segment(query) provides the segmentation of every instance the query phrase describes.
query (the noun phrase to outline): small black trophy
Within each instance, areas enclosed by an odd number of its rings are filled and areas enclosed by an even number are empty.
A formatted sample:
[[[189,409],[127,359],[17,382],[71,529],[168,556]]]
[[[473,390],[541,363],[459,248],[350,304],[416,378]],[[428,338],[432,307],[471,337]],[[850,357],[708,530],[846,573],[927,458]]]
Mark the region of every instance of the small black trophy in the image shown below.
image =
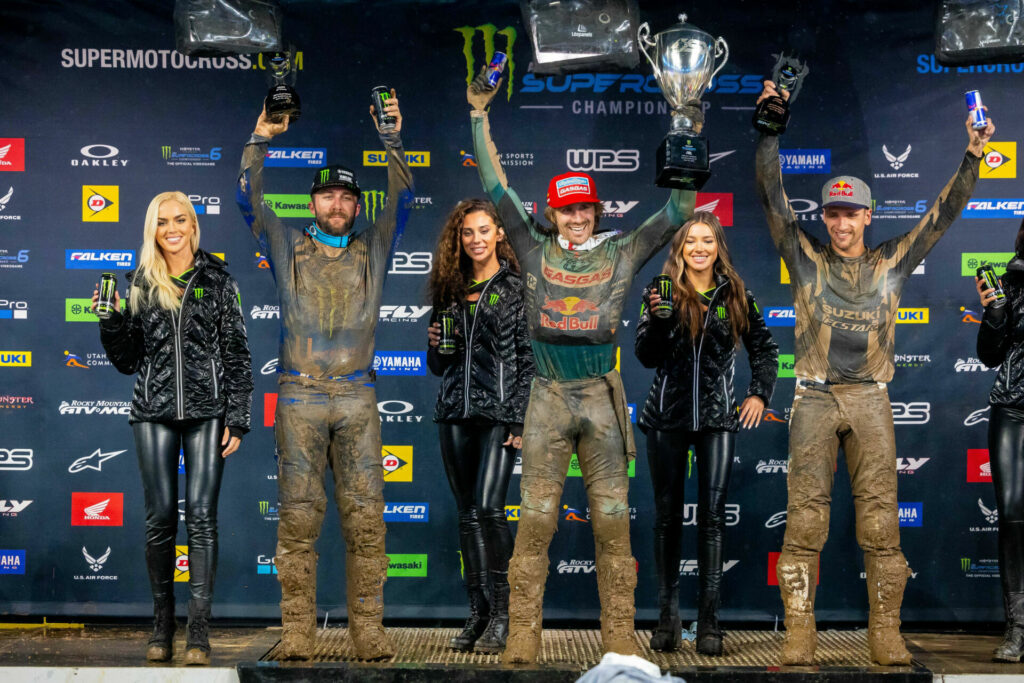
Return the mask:
[[[780,135],[786,130],[790,117],[789,107],[794,101],[809,70],[806,64],[800,61],[796,55],[788,55],[784,52],[774,56],[777,60],[773,70],[771,79],[775,84],[780,96],[771,96],[762,101],[757,107],[752,122],[755,129],[768,135]],[[781,93],[789,91],[788,101],[781,96]]]
[[[269,119],[275,123],[280,123],[285,115],[289,117],[289,123],[294,123],[301,115],[301,102],[298,94],[293,87],[296,75],[291,63],[291,53],[287,52],[272,52],[269,61],[269,69],[272,74],[274,84],[270,89],[265,99],[265,108]],[[286,84],[286,80],[290,80],[290,84]]]

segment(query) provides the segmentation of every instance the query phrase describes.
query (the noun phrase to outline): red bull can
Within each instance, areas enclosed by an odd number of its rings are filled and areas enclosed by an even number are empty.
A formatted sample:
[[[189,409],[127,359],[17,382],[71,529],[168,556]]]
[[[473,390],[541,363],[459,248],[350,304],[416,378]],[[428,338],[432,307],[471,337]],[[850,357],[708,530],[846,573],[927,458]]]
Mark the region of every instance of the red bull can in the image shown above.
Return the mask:
[[[673,294],[673,287],[671,278],[668,275],[662,274],[655,277],[652,286],[653,292],[658,294],[661,298],[660,302],[652,307],[652,314],[660,318],[668,318],[672,315],[673,307],[672,292]]]
[[[390,89],[385,86],[375,86],[371,92],[371,100],[377,119],[378,127],[381,132],[386,132],[393,131],[397,125],[397,121],[395,117],[385,114],[384,108],[391,98]]]
[[[438,316],[438,321],[441,328],[441,335],[438,348],[438,353],[444,355],[450,355],[454,353],[456,349],[454,333],[455,327],[455,318],[450,308],[440,312]]]
[[[502,75],[508,59],[506,54],[499,51],[495,51],[486,72],[485,78],[489,89],[495,88]]]
[[[994,267],[990,264],[986,264],[976,269],[977,277],[984,281],[983,289],[994,289],[995,300],[988,304],[995,308],[1001,307],[1005,304],[1006,300],[1005,294],[997,277]]]
[[[97,303],[95,310],[96,315],[102,319],[107,319],[111,317],[116,309],[114,304],[116,291],[117,279],[115,274],[111,273],[102,273]]]
[[[972,90],[965,93],[966,104],[971,118],[971,126],[975,129],[983,129],[987,127],[988,121],[979,90]]]

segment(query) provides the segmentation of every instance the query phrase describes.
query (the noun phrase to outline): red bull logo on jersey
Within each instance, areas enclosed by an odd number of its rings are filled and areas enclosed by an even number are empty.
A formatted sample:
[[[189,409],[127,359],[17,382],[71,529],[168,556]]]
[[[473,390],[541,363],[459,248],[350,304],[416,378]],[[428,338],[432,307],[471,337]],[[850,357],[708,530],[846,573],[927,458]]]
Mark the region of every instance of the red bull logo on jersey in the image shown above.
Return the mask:
[[[545,296],[545,302],[541,307],[540,322],[542,327],[568,331],[585,331],[596,330],[599,319],[598,306],[595,302],[577,297],[567,297],[560,299],[551,299]],[[560,314],[562,318],[556,321],[544,311]],[[574,317],[581,313],[596,313],[585,319]]]

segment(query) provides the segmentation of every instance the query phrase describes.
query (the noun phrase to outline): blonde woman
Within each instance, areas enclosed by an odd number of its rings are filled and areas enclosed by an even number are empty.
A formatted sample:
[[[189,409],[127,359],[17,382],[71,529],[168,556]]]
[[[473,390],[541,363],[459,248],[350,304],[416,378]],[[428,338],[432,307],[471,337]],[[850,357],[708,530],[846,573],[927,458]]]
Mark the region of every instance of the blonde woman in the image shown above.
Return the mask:
[[[157,194],[148,207],[137,270],[128,273],[128,303],[125,310],[100,321],[100,337],[109,360],[122,374],[137,374],[129,420],[133,427],[144,490],[146,513],[146,559],[154,601],[155,624],[146,655],[149,661],[169,661],[175,628],[173,587],[174,541],[178,519],[177,471],[179,448],[184,453],[186,476],[185,521],[188,534],[190,586],[185,664],[208,664],[210,651],[208,631],[217,553],[216,511],[224,458],[236,451],[249,427],[252,383],[251,364],[237,286],[221,259],[198,249],[200,231],[194,208],[181,191]],[[115,294],[115,307],[120,312],[120,296]],[[98,291],[92,293],[95,308]]]

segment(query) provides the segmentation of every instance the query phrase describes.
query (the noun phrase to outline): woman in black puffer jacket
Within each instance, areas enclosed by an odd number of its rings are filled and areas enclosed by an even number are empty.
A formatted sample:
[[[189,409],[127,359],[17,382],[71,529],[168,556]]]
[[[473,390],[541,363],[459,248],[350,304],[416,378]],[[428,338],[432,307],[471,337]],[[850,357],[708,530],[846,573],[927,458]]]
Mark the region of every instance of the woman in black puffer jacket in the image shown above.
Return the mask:
[[[504,649],[508,628],[508,565],[512,550],[512,539],[505,513],[505,501],[516,450],[520,448],[524,417],[534,370],[532,353],[526,326],[522,285],[515,256],[504,236],[495,206],[489,201],[476,199],[461,201],[449,216],[439,238],[429,285],[433,303],[427,361],[432,372],[442,377],[434,418],[439,425],[441,453],[458,510],[460,540],[471,613],[462,631],[449,644],[456,650],[495,653]],[[442,355],[437,351],[440,329],[436,316],[446,308],[454,313],[457,345],[454,354]],[[487,597],[488,578],[491,586],[489,601]]]
[[[992,476],[998,513],[998,543],[1000,576],[1004,603],[1006,626],[1004,641],[993,653],[994,661],[1019,662],[1024,654],[1024,220],[1015,241],[1015,256],[1007,266],[1005,275],[1001,279],[1006,300],[996,303],[992,289],[985,288],[981,279],[976,283],[984,310],[977,341],[978,358],[988,367],[999,367],[989,397],[991,408],[988,437]]]
[[[127,309],[99,322],[101,340],[111,363],[123,374],[137,374],[129,421],[133,426],[144,489],[146,512],[146,559],[154,600],[155,624],[146,657],[153,662],[170,660],[175,627],[173,590],[174,542],[178,521],[177,470],[179,449],[183,450],[187,482],[185,513],[189,550],[190,594],[185,664],[209,664],[208,630],[217,552],[216,511],[224,458],[236,450],[249,427],[253,379],[238,288],[221,259],[198,249],[199,229],[194,208],[182,192],[167,192],[157,195],[148,206],[138,269],[127,274],[130,285]],[[115,308],[120,312],[120,298],[116,295]]]
[[[660,622],[651,639],[650,648],[663,651],[676,650],[681,644],[681,628],[678,612],[678,584],[688,447],[693,445],[698,473],[698,501],[697,505],[699,593],[696,649],[700,654],[722,655],[722,636],[718,624],[726,495],[734,450],[734,434],[741,424],[747,428],[757,427],[770,400],[778,372],[778,347],[769,333],[755,301],[732,266],[719,220],[709,212],[698,212],[682,226],[673,239],[664,272],[672,278],[674,307],[664,319],[650,313],[662,300],[651,288],[646,289],[635,345],[636,355],[644,366],[658,369],[638,423],[647,435],[648,453],[656,510],[654,533],[655,564],[659,577]],[[733,386],[735,351],[741,341],[747,350],[753,377],[741,407],[736,404]]]

